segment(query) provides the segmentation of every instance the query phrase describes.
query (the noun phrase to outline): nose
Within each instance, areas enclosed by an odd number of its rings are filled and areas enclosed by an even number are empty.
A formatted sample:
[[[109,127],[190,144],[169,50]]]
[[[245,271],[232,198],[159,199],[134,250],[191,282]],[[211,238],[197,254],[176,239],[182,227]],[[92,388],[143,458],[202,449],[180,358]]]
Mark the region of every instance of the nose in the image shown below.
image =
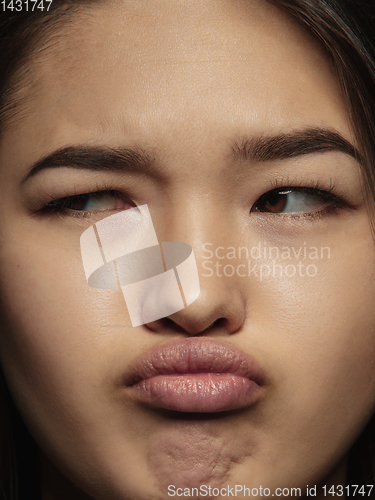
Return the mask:
[[[195,300],[176,312],[158,320],[146,323],[147,327],[153,331],[160,332],[172,329],[190,335],[201,335],[219,331],[230,334],[238,331],[244,323],[246,315],[246,295],[235,276],[228,277],[221,273],[215,273],[211,268],[208,273],[205,265],[207,257],[202,251],[203,245],[196,243],[194,253],[199,280],[199,295]]]
[[[160,217],[155,217],[159,238],[163,241],[177,241],[188,243],[193,249],[198,272],[200,293],[192,303],[172,314],[152,322],[146,323],[146,327],[155,332],[177,332],[192,336],[232,334],[240,330],[246,319],[246,300],[248,295],[237,276],[228,276],[211,269],[207,271],[207,262],[208,254],[205,248],[205,242],[211,242],[211,249],[228,243],[229,247],[237,237],[234,225],[226,216],[221,217],[220,228],[218,232],[218,204],[211,202],[203,202],[201,197],[199,202],[189,204],[195,208],[188,208],[182,203],[174,203],[172,210]]]
[[[203,283],[201,279],[201,288],[199,297],[193,303],[177,312],[167,317],[145,324],[149,329],[155,332],[161,332],[173,330],[193,336],[213,333],[218,330],[222,333],[231,334],[237,332],[243,324],[245,319],[245,304],[240,290],[226,280],[221,279],[221,283],[217,282],[220,278],[211,279],[211,283],[207,277]]]
[[[154,218],[155,228],[160,242],[180,242],[187,245],[193,249],[199,280],[199,295],[192,303],[186,300],[184,308],[174,309],[174,312],[159,319],[145,323],[146,327],[155,332],[166,333],[182,333],[186,335],[224,335],[232,334],[240,330],[246,319],[249,282],[246,287],[243,281],[237,274],[231,275],[216,271],[209,262],[216,260],[212,256],[214,249],[221,247],[230,247],[238,238],[237,224],[232,221],[237,218],[227,209],[223,208],[221,197],[213,199],[197,195],[201,193],[196,187],[196,192],[190,193],[189,203],[187,207],[186,197],[177,190],[168,207],[155,212]],[[166,264],[168,259],[165,244],[161,243]],[[180,289],[185,295],[184,284],[181,280]]]

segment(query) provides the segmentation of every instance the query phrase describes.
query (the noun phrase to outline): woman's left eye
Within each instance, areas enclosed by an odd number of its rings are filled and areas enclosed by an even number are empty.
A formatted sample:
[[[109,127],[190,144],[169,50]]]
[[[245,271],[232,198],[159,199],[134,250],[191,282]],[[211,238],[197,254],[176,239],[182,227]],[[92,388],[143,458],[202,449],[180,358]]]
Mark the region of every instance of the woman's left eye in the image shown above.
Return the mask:
[[[131,204],[130,200],[125,199],[117,191],[100,191],[98,192],[86,193],[53,200],[45,205],[44,211],[51,212],[62,212],[69,213],[90,212],[110,210],[125,210],[133,207],[135,204]]]
[[[344,205],[341,199],[329,192],[313,188],[303,188],[289,187],[285,188],[271,190],[260,197],[253,206],[251,212],[262,212],[276,214],[307,214],[318,213],[330,208],[337,208]]]

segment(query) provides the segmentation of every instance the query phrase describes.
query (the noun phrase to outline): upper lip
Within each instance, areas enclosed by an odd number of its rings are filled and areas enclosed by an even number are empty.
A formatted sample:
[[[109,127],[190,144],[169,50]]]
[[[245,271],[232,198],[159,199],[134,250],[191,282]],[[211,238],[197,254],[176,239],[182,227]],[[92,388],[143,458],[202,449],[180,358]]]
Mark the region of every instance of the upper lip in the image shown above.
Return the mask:
[[[248,378],[260,385],[265,385],[265,374],[256,360],[231,343],[208,338],[207,337],[181,339],[156,345],[146,351],[137,357],[128,369],[124,378],[124,384],[128,387],[141,381],[160,375],[173,375],[195,373],[202,373],[231,374]]]

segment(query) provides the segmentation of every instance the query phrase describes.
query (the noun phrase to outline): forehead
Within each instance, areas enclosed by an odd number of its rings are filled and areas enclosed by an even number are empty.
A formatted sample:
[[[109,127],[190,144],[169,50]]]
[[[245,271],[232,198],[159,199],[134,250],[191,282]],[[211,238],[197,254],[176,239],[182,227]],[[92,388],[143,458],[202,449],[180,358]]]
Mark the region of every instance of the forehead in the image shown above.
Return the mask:
[[[210,127],[224,136],[245,133],[277,132],[309,126],[329,126],[337,129],[345,135],[350,135],[347,113],[330,60],[318,42],[296,21],[265,0],[122,0],[97,4],[77,15],[47,42],[46,46],[34,59],[29,76],[33,83],[27,87],[30,94],[16,129],[34,148],[43,141],[43,148],[47,149],[75,141],[77,134],[82,142],[98,138],[118,144],[126,134],[130,140],[142,138],[161,145],[172,129],[186,137],[187,127],[193,125],[196,135]]]

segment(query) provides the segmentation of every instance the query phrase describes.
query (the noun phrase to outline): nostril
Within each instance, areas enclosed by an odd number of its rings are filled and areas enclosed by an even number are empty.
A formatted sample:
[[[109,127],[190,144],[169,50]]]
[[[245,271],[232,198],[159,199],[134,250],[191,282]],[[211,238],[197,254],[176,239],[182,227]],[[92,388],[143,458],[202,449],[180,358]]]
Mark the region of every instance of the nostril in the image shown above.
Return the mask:
[[[185,324],[184,326],[178,322],[173,320],[169,317],[165,317],[157,321],[145,325],[149,328],[154,331],[163,330],[172,330],[175,332],[183,333],[195,336],[203,335],[211,331],[216,328],[225,328],[227,324],[227,319],[223,317],[219,318],[213,322],[203,329],[198,326],[194,327],[193,320],[190,325]]]
[[[226,322],[227,322],[226,318],[222,317],[223,318],[219,318],[213,322],[213,324],[208,328],[217,327],[221,327],[225,326]]]
[[[145,326],[150,330],[155,332],[166,331],[171,331],[181,333],[186,333],[186,330],[180,325],[168,317],[165,317],[158,320],[153,321],[151,322],[145,323],[144,327]]]
[[[148,329],[154,332],[163,332],[169,335],[175,333],[192,336],[213,335],[225,335],[237,332],[241,329],[246,315],[246,306],[240,290],[234,290],[227,286],[225,282],[220,282],[214,287],[203,288],[203,292],[194,304],[184,308],[177,312],[163,317],[156,321],[146,322]]]

